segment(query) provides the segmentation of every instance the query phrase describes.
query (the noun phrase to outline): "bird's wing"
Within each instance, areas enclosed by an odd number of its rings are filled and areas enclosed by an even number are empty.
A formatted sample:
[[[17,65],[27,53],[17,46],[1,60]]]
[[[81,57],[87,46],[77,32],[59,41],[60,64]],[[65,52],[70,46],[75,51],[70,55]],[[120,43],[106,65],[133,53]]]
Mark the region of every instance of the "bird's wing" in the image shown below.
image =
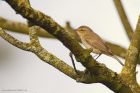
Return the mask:
[[[98,49],[102,52],[107,53],[108,51],[108,49],[105,44],[103,40],[102,42],[102,39],[97,37],[98,38],[92,37],[88,37],[90,36],[86,37],[85,36],[85,41],[94,48],[97,49]],[[96,40],[97,39],[99,40]]]

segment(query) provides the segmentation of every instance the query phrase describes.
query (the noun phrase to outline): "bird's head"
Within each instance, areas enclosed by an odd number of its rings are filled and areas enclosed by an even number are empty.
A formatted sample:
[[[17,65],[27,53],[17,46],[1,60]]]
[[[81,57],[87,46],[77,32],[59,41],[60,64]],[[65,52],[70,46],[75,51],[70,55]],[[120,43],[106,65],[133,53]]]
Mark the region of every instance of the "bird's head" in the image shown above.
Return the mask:
[[[76,31],[78,35],[82,35],[92,31],[88,26],[81,26],[77,28]]]

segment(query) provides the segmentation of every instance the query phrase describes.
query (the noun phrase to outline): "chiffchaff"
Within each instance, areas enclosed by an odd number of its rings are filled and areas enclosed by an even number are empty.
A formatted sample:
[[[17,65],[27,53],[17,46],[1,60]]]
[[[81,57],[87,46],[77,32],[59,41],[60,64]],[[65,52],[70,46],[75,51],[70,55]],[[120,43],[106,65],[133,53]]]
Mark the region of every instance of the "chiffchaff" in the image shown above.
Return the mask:
[[[76,30],[76,31],[79,36],[81,40],[83,45],[88,49],[89,49],[94,53],[99,54],[99,56],[97,58],[102,54],[104,54],[112,57],[118,61],[123,67],[125,65],[114,55],[109,47],[108,47],[103,39],[89,28],[90,27],[85,26],[81,26],[77,29]]]

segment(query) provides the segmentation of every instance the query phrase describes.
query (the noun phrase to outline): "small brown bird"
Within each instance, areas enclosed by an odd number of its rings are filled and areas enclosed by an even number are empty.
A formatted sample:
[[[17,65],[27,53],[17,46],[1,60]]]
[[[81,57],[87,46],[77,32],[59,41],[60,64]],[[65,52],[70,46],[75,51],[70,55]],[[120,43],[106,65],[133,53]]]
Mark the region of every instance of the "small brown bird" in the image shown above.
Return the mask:
[[[85,26],[81,26],[77,29],[76,30],[76,31],[79,36],[81,40],[83,45],[88,49],[92,50],[93,53],[99,54],[99,55],[96,59],[102,54],[104,54],[112,57],[118,61],[123,67],[125,65],[114,55],[113,54],[110,48],[106,45],[104,40],[98,35],[94,32],[89,27]]]

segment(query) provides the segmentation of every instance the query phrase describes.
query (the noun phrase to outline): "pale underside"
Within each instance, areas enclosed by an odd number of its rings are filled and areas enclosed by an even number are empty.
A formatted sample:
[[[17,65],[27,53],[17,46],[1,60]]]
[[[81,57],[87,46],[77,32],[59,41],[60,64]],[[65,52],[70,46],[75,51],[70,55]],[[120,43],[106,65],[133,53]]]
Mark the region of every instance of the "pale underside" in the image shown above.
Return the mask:
[[[92,33],[88,33],[91,35],[85,34],[84,36],[80,37],[83,44],[86,48],[91,49],[92,49],[92,52],[98,54],[102,54],[102,53],[107,55],[111,55],[112,54],[110,48],[109,50],[108,46],[106,46],[105,42],[97,35],[98,36],[92,35],[94,33],[90,32]]]

